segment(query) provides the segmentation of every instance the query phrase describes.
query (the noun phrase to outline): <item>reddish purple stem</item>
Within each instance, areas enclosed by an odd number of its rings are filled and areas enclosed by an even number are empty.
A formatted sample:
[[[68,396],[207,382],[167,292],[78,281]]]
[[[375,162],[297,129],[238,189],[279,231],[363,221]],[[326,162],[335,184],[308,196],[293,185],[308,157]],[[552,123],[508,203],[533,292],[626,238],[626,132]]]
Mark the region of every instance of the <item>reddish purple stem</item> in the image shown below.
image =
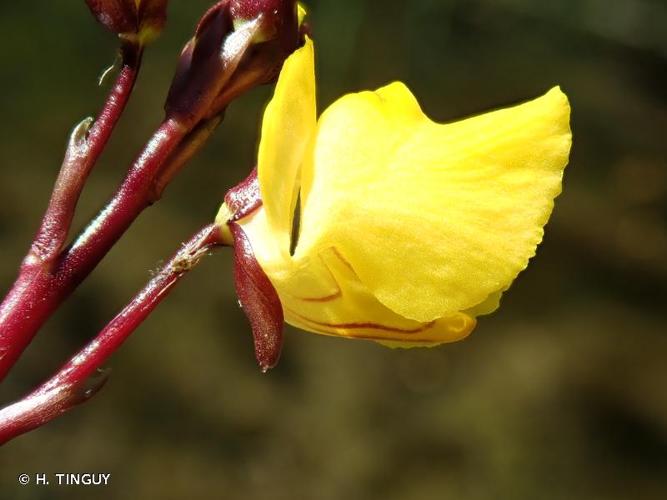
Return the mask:
[[[136,160],[114,197],[65,252],[50,264],[30,256],[24,261],[18,279],[0,307],[0,381],[4,377],[30,342],[39,328],[59,305],[96,266],[142,211],[157,198],[156,186],[160,170],[168,162],[188,131],[173,120],[165,120]]]
[[[83,122],[73,133],[47,209],[30,249],[20,269],[18,278],[0,306],[0,381],[4,378],[41,325],[76,285],[71,281],[55,274],[54,270],[69,232],[75,209],[85,182],[107,143],[130,97],[140,68],[142,48],[134,44],[124,44],[121,49],[122,67],[97,119],[88,130]]]
[[[106,378],[100,368],[120,346],[150,314],[159,303],[164,299],[183,276],[194,267],[207,252],[216,247],[224,245],[219,226],[212,224],[200,230],[187,242],[181,248],[146,286],[91,342],[82,349],[50,379],[19,401],[5,408],[0,411],[0,444],[47,423],[75,406],[88,400],[103,386]]]
[[[17,280],[0,306],[0,382],[4,378],[44,322],[96,266],[142,211],[159,198],[166,185],[205,141],[218,124],[229,101],[254,86],[273,81],[285,59],[299,44],[295,0],[280,0],[275,5],[271,2],[252,3],[259,14],[252,20],[235,29],[228,1],[219,2],[204,17],[182,55],[166,104],[166,118],[133,164],[122,184],[111,200],[69,247],[65,247],[75,207],[87,176],[102,150],[126,103],[133,86],[142,50],[130,44],[124,48],[124,66],[102,112],[89,131],[85,122],[75,129],[47,212],[29,253],[22,265]],[[105,10],[99,2],[88,2],[99,21],[114,31],[116,22],[100,16]],[[157,2],[161,20],[165,2]],[[259,43],[257,36],[274,37]]]
[[[85,120],[76,128],[71,139],[47,209],[31,248],[30,256],[44,263],[53,261],[57,257],[65,243],[79,198],[88,177],[104,149],[128,101],[137,78],[143,50],[140,45],[127,43],[121,47],[122,67],[99,115],[88,130]]]

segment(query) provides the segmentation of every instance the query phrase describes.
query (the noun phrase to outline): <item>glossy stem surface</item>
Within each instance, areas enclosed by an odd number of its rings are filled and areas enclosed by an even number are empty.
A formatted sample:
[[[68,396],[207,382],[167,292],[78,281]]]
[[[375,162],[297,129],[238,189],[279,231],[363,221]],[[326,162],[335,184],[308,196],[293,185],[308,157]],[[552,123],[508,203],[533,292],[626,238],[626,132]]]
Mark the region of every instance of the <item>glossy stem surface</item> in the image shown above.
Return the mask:
[[[76,206],[86,181],[108,142],[128,102],[138,75],[143,51],[140,45],[126,43],[121,46],[121,66],[117,77],[98,116],[94,121],[87,119],[76,127],[69,142],[61,169],[58,176],[46,211],[32,245],[28,259],[37,259],[44,263],[50,263],[57,257],[64,246],[70,229]]]
[[[122,184],[111,200],[88,225],[69,247],[64,250],[55,260],[47,262],[29,256],[23,263],[18,279],[0,307],[0,381],[4,378],[38,330],[54,311],[98,264],[144,209],[156,200],[156,180],[162,167],[169,162],[171,155],[176,151],[188,131],[174,120],[166,120],[158,129],[135,161]]]
[[[0,411],[0,445],[44,424],[91,398],[106,383],[106,374],[100,369],[108,359],[151,313],[181,279],[186,274],[211,250],[224,245],[220,229],[217,225],[213,224],[203,228],[190,238],[134,298],[96,337],[65,364],[57,373],[28,395]]]
[[[84,120],[73,132],[47,208],[29,251],[20,268],[18,277],[0,306],[0,381],[4,378],[41,325],[73,287],[54,272],[65,245],[77,204],[87,178],[97,162],[124,110],[132,92],[140,69],[143,50],[141,45],[126,43],[121,46],[121,67],[114,83],[96,120]]]

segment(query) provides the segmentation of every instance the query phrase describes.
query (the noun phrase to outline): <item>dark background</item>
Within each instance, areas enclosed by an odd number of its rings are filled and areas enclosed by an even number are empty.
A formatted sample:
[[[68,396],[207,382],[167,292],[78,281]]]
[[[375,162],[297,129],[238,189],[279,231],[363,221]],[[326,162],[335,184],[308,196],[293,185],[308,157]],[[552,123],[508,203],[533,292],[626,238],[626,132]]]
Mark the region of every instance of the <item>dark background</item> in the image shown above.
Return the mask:
[[[113,373],[105,389],[89,403],[45,427],[13,441],[0,450],[0,497],[16,499],[69,498],[432,499],[667,499],[667,89],[667,8],[662,0],[461,1],[313,0],[310,5],[317,47],[320,104],[324,106],[345,92],[377,87],[397,78],[409,84],[430,116],[443,122],[540,95],[558,83],[571,98],[574,147],[564,186],[539,254],[506,294],[499,312],[483,319],[467,341],[430,350],[393,351],[370,343],[307,335],[288,328],[281,365],[263,376],[254,363],[248,326],[233,294],[229,251],[207,259],[150,318],[112,360]],[[0,11],[3,45],[0,72],[0,288],[7,290],[43,212],[71,126],[97,109],[106,91],[95,86],[96,76],[113,60],[116,41],[93,22],[82,1],[3,2]],[[212,219],[226,189],[243,177],[253,161],[260,115],[271,89],[264,87],[233,105],[217,135],[153,208],[146,212],[69,302],[48,323],[0,390],[1,401],[10,402],[45,378],[110,319],[186,236]],[[80,206],[77,228],[102,205],[161,116],[161,107],[179,50],[209,0],[172,0],[167,31],[147,53],[143,73],[123,122],[89,183]],[[21,473],[112,472],[112,486],[102,489],[17,486],[16,475]]]

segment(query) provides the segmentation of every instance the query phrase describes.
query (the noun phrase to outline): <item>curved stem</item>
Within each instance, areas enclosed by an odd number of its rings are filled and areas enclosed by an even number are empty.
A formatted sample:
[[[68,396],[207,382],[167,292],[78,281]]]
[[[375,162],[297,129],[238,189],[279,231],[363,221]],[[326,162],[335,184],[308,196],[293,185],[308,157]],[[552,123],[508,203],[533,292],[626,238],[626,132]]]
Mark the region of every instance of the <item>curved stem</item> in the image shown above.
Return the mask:
[[[212,249],[224,245],[219,225],[213,224],[203,228],[190,238],[151,280],[139,294],[87,345],[82,349],[52,377],[35,390],[17,402],[0,411],[0,444],[42,425],[91,398],[105,383],[106,377],[100,370],[102,366],[110,357],[150,314],[180,280],[187,273]]]
[[[127,43],[121,47],[122,67],[96,120],[91,124],[90,119],[84,120],[73,132],[48,206],[30,249],[21,266],[18,277],[0,306],[0,382],[14,364],[21,353],[30,342],[39,328],[72,287],[55,276],[52,271],[66,241],[76,207],[85,182],[105,147],[126,106],[135,84],[139,72],[143,50],[139,45]]]
[[[138,157],[118,190],[112,199],[87,226],[70,247],[52,263],[44,263],[35,259],[25,261],[18,279],[0,307],[0,381],[6,375],[41,326],[61,303],[96,266],[142,211],[151,204],[154,180],[162,168],[187,134],[187,130],[174,120],[167,120],[159,128]]]
[[[125,108],[134,87],[140,66],[143,50],[140,45],[126,43],[121,48],[121,69],[96,120],[87,119],[75,128],[67,148],[64,160],[53,190],[50,201],[32,245],[27,260],[28,266],[34,258],[42,262],[52,262],[58,255],[65,243],[79,198],[85,183],[106,145]]]
[[[66,251],[54,269],[54,273],[71,286],[75,286],[88,275],[144,209],[151,205],[156,200],[152,197],[155,178],[189,131],[174,120],[166,120],[158,129],[135,161],[122,184],[109,202],[87,226]]]

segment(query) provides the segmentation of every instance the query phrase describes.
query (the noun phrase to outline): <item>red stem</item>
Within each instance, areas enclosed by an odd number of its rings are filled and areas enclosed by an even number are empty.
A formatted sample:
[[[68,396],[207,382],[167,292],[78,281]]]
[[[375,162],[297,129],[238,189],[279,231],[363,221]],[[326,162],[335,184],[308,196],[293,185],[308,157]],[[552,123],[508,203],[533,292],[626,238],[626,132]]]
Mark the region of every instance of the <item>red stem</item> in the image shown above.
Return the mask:
[[[187,130],[174,120],[166,120],[158,129],[134,163],[122,184],[112,199],[89,224],[69,248],[54,263],[44,263],[37,259],[27,258],[24,262],[19,277],[0,307],[0,381],[4,378],[44,322],[59,305],[96,266],[142,211],[156,199],[155,182],[161,169],[168,161],[186,135]]]
[[[0,306],[0,382],[14,364],[21,353],[32,339],[35,333],[73,286],[56,277],[52,272],[68,234],[78,200],[86,180],[106,145],[128,101],[137,78],[141,62],[142,46],[127,43],[121,47],[122,67],[98,117],[87,131],[87,120],[77,127],[73,133],[47,209],[30,249],[20,269],[18,278]]]
[[[84,120],[73,133],[47,209],[28,256],[28,262],[36,258],[43,263],[50,262],[57,257],[65,243],[79,198],[87,179],[108,141],[125,108],[134,87],[139,70],[143,51],[140,45],[125,43],[121,48],[122,67],[99,115],[87,131],[91,119]]]
[[[159,198],[164,188],[185,163],[201,146],[216,127],[229,100],[256,85],[272,79],[297,38],[289,42],[289,51],[281,39],[256,44],[256,37],[270,27],[273,17],[261,15],[243,27],[231,31],[224,1],[210,11],[216,22],[207,14],[194,39],[188,44],[167,100],[167,117],[131,167],[124,181],[112,199],[75,240],[70,247],[62,250],[70,228],[73,212],[84,182],[95,160],[100,153],[123,107],[135,76],[128,63],[97,122],[85,138],[85,123],[75,130],[49,208],[30,252],[24,261],[16,281],[0,307],[0,380],[1,382],[45,321],[95,267],[143,210]],[[287,23],[279,29],[291,34],[291,24]]]
[[[195,266],[208,251],[225,244],[219,227],[213,224],[200,230],[186,243],[180,249],[153,279],[146,286],[91,342],[82,349],[50,379],[22,399],[0,411],[0,444],[47,423],[75,406],[88,400],[102,387],[106,380],[105,376],[100,377],[100,368],[169,293],[182,277]]]
[[[188,130],[174,120],[168,119],[160,126],[130,169],[125,179],[111,200],[88,225],[72,244],[54,270],[55,274],[70,285],[76,286],[84,277],[88,275],[143,210],[156,201],[158,197],[155,192],[155,179],[187,134]]]

